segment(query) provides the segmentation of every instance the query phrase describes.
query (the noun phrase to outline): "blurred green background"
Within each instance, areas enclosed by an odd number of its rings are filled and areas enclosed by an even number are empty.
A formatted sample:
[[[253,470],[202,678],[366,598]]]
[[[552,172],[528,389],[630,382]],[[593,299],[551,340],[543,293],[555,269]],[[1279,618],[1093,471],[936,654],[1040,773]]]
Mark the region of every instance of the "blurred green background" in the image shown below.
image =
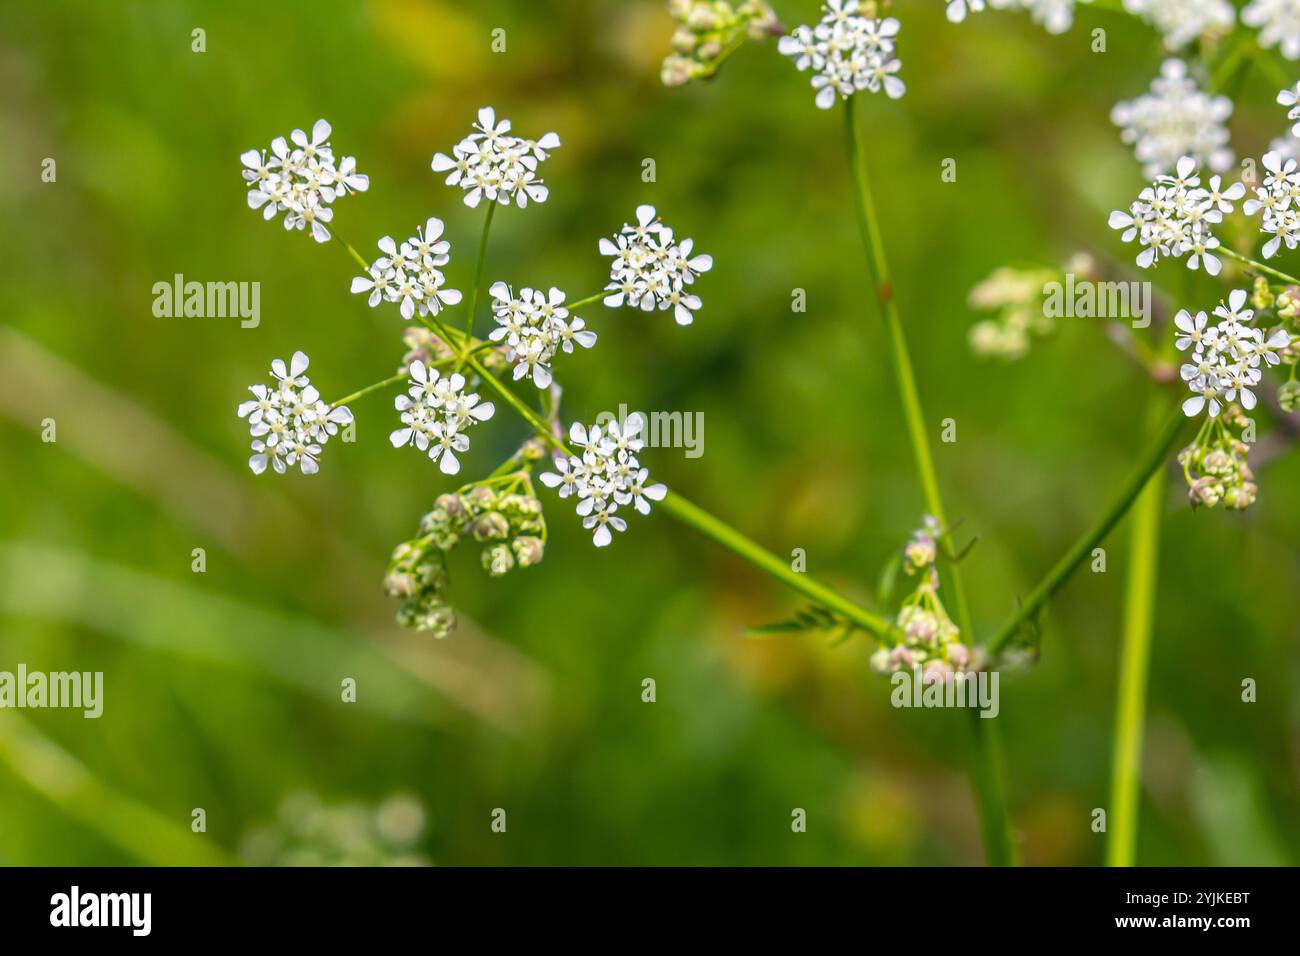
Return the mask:
[[[355,267],[338,249],[264,222],[246,208],[238,154],[326,116],[337,153],[356,155],[372,189],[335,204],[338,231],[364,250],[437,214],[448,223],[451,285],[468,287],[481,218],[427,164],[467,133],[477,107],[492,104],[526,136],[557,130],[564,145],[543,167],[549,202],[496,215],[487,278],[562,286],[576,299],[599,289],[606,265],[595,246],[648,201],[716,264],[696,285],[705,305],[693,327],[629,311],[585,310],[600,344],[557,365],[569,417],[629,407],[704,413],[704,456],[663,448],[641,455],[655,476],[783,555],[804,547],[810,572],[866,602],[923,508],[861,257],[838,113],[815,110],[807,80],[768,43],[745,46],[712,82],[665,90],[657,77],[673,26],[661,2],[84,2],[45,0],[0,8],[0,463],[0,669],[103,670],[106,712],[97,722],[68,711],[0,711],[0,864],[206,863],[239,860],[248,832],[272,822],[291,793],[333,805],[377,805],[396,792],[420,801],[426,822],[413,851],[438,864],[967,864],[982,861],[957,715],[892,709],[863,639],[832,649],[815,635],[753,642],[742,629],[789,615],[797,597],[663,515],[637,520],[609,549],[596,553],[567,503],[545,494],[552,540],[540,567],[490,580],[467,549],[452,562],[462,630],[444,643],[398,629],[380,585],[390,551],[451,481],[419,455],[392,451],[390,396],[357,401],[358,443],[331,442],[318,477],[251,475],[237,404],[273,358],[304,349],[327,400],[391,374],[402,352],[396,308],[371,309],[346,289]],[[897,4],[907,97],[860,103],[895,280],[929,419],[955,418],[959,441],[935,446],[950,511],[979,542],[965,562],[978,626],[987,636],[1108,499],[1139,451],[1149,380],[1093,320],[1068,320],[1018,365],[977,361],[967,346],[967,289],[1002,263],[1054,263],[1080,248],[1128,260],[1105,215],[1131,201],[1143,179],[1107,117],[1113,103],[1144,91],[1163,59],[1157,34],[1128,16],[1081,8],[1073,31],[1053,38],[1023,15],[985,13],[951,26],[939,1]],[[1190,511],[1174,477],[1164,525],[1138,861],[1148,864],[1300,863],[1300,659],[1296,656],[1300,457],[1289,453],[1262,468],[1260,502],[1245,515]],[[1015,820],[1028,863],[1098,864],[1103,852],[1090,810],[1106,805],[1125,537],[1114,535],[1106,574],[1080,573],[1050,610],[1040,665],[1003,682],[1001,710]],[[178,273],[195,281],[260,281],[262,325],[242,330],[236,319],[154,318],[152,286]],[[1286,126],[1275,83],[1248,73],[1231,126],[1237,155],[1259,154]],[[475,435],[463,478],[487,473],[526,435],[505,409]],[[787,26],[816,18],[816,2],[777,3]],[[358,703],[340,703],[339,680],[358,679]],[[1239,702],[1242,678],[1259,681],[1259,703]],[[808,810],[808,833],[790,832],[794,807]],[[957,183],[940,182],[943,158],[958,159]],[[490,831],[492,809],[508,811],[508,833]],[[657,680],[657,704],[640,702],[644,677]],[[194,807],[206,809],[207,833],[189,832]],[[1108,31],[1107,53],[1089,51],[1095,27]],[[40,181],[43,158],[57,159],[57,183]],[[808,312],[791,313],[793,288],[807,290]],[[57,419],[57,443],[39,440],[45,417]],[[190,572],[195,547],[207,549],[207,573]],[[193,28],[206,30],[206,53],[190,52]],[[641,181],[642,159],[656,159],[657,182]],[[496,27],[506,29],[506,53],[489,50]]]

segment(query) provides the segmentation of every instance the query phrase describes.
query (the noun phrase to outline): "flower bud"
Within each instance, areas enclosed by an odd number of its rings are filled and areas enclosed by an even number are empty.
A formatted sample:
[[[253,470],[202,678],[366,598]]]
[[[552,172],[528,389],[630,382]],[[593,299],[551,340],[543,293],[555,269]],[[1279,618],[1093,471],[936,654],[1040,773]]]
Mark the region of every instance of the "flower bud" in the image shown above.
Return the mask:
[[[474,538],[480,542],[497,539],[501,539],[507,537],[509,533],[509,522],[500,512],[491,511],[481,515],[473,521],[472,530]]]
[[[510,546],[503,544],[498,544],[484,550],[482,556],[483,567],[494,577],[502,576],[510,571],[515,566],[515,560]]]
[[[527,568],[537,564],[543,559],[544,545],[540,538],[532,536],[522,536],[514,539],[511,545],[519,567]]]
[[[1277,392],[1278,401],[1282,410],[1287,413],[1293,413],[1300,405],[1300,381],[1290,380],[1282,385]]]

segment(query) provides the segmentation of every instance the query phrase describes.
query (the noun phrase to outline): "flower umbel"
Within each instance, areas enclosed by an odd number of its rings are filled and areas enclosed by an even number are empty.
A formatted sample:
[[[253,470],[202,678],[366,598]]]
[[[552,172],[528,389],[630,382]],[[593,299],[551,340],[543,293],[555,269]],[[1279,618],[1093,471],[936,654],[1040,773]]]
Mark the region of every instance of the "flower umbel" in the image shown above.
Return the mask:
[[[490,286],[489,293],[493,300],[492,308],[498,327],[489,334],[489,341],[500,343],[507,348],[507,358],[516,363],[513,376],[516,381],[528,376],[538,388],[546,389],[552,380],[551,362],[557,351],[573,352],[575,344],[588,349],[594,346],[597,337],[579,316],[571,316],[565,305],[566,294],[554,286],[547,292],[524,287],[516,297],[505,282],[499,281]]]
[[[625,224],[613,239],[602,238],[598,245],[600,254],[613,257],[605,305],[611,307],[626,305],[646,311],[673,309],[676,322],[683,326],[693,323],[694,314],[701,306],[701,299],[687,290],[699,275],[713,267],[712,255],[693,255],[693,239],[675,241],[673,230],[660,221],[653,206],[643,205],[636,209],[637,225]]]
[[[1265,49],[1277,45],[1285,58],[1292,60],[1300,59],[1300,0],[1253,0],[1241,12],[1241,21],[1250,26],[1259,28],[1258,45]]]
[[[859,0],[826,0],[821,21],[814,26],[801,25],[779,40],[778,49],[781,54],[792,57],[798,70],[811,69],[816,106],[823,109],[832,108],[838,96],[846,99],[858,91],[883,92],[892,99],[900,98],[906,90],[904,82],[896,75],[902,64],[895,55],[895,40],[899,31],[899,21],[894,18],[876,19],[861,15]]]
[[[1232,29],[1236,18],[1235,8],[1226,0],[1124,0],[1124,9],[1149,22],[1162,33],[1165,45],[1169,50],[1178,50],[1200,37],[1225,35]]]
[[[1263,245],[1262,254],[1266,259],[1273,257],[1283,243],[1292,251],[1300,242],[1300,166],[1294,158],[1283,159],[1280,153],[1272,151],[1265,154],[1262,161],[1266,174],[1261,185],[1255,188],[1255,196],[1243,203],[1243,212],[1252,216],[1261,213],[1260,231],[1273,236]]]
[[[326,225],[333,217],[332,203],[341,195],[368,190],[369,177],[357,172],[355,157],[345,157],[337,165],[329,139],[332,127],[323,118],[313,125],[310,136],[301,129],[294,129],[288,140],[280,136],[272,141],[269,156],[266,150],[248,150],[240,156],[243,164],[242,176],[248,187],[247,200],[250,208],[260,209],[268,222],[283,211],[285,228],[291,230],[309,230],[317,242],[326,242],[332,237]]]
[[[479,109],[473,132],[454,146],[451,155],[436,153],[431,162],[432,171],[447,174],[447,185],[460,186],[465,192],[464,201],[467,206],[477,207],[484,198],[507,206],[512,200],[522,209],[530,202],[544,202],[550,191],[537,176],[538,168],[561,143],[557,133],[549,132],[536,141],[510,135],[511,123],[507,118],[498,120],[492,107]]]
[[[1212,252],[1221,245],[1209,227],[1222,221],[1223,213],[1234,209],[1232,204],[1245,195],[1245,187],[1239,182],[1223,191],[1219,175],[1211,177],[1208,189],[1201,187],[1194,158],[1184,157],[1177,162],[1177,176],[1158,176],[1152,185],[1142,190],[1127,212],[1113,211],[1108,220],[1112,229],[1123,230],[1122,240],[1127,243],[1137,238],[1142,249],[1135,260],[1138,266],[1148,269],[1163,256],[1177,259],[1189,254],[1188,267],[1195,270],[1203,263],[1207,274],[1216,275],[1221,271],[1221,260]]]
[[[1120,102],[1112,110],[1111,121],[1122,129],[1121,141],[1134,145],[1136,159],[1143,165],[1143,175],[1150,178],[1170,173],[1182,157],[1190,156],[1216,172],[1224,172],[1233,164],[1234,154],[1228,146],[1229,132],[1224,124],[1233,112],[1233,103],[1226,96],[1214,96],[1201,92],[1182,60],[1171,58],[1163,62],[1160,76],[1153,80],[1149,92],[1129,101]]]
[[[269,464],[275,472],[282,474],[296,464],[304,475],[319,471],[319,458],[327,441],[354,420],[351,411],[346,406],[332,407],[324,402],[305,374],[310,362],[306,353],[296,351],[287,366],[281,358],[271,362],[271,373],[276,383],[269,385],[258,384],[248,387],[254,398],[238,405],[237,414],[248,421],[254,454],[249,459],[249,466],[256,475],[264,472]]]
[[[467,452],[471,444],[467,432],[473,426],[492,417],[495,409],[493,403],[480,401],[478,393],[466,393],[466,380],[458,372],[442,377],[437,369],[427,367],[417,359],[409,366],[410,384],[407,394],[396,396],[395,405],[401,416],[402,427],[390,433],[390,441],[394,447],[413,446],[438,462],[442,473],[455,474],[461,469],[457,455]]]
[[[439,268],[449,262],[450,242],[440,239],[444,226],[442,220],[431,216],[422,227],[417,227],[416,235],[398,244],[389,236],[382,237],[377,244],[382,254],[369,268],[366,275],[355,277],[350,284],[353,294],[368,293],[368,304],[373,307],[384,301],[400,304],[400,314],[409,321],[416,315],[438,314],[444,306],[458,304],[462,297],[458,290],[444,288],[445,277]]]
[[[1258,404],[1253,388],[1263,379],[1263,366],[1276,366],[1282,361],[1277,352],[1290,346],[1291,337],[1285,329],[1280,328],[1267,337],[1264,329],[1252,326],[1254,311],[1246,308],[1248,295],[1244,289],[1230,292],[1227,304],[1220,304],[1213,312],[1220,322],[1210,327],[1205,311],[1193,316],[1186,310],[1180,311],[1175,318],[1177,349],[1190,352],[1190,361],[1182,365],[1180,373],[1193,395],[1182,404],[1187,417],[1193,417],[1204,411],[1212,418],[1218,415],[1225,403],[1239,402],[1248,411]]]
[[[636,456],[645,443],[639,437],[645,422],[638,413],[627,418],[621,429],[617,422],[610,422],[603,431],[598,424],[588,428],[576,422],[572,425],[569,438],[579,453],[573,456],[557,455],[554,460],[556,471],[541,474],[538,479],[549,488],[557,489],[560,497],[578,496],[577,514],[583,518],[583,527],[593,532],[593,542],[598,547],[605,547],[612,542],[612,531],[626,531],[626,522],[618,515],[619,508],[631,505],[639,514],[648,515],[651,509],[650,502],[663,500],[668,491],[664,484],[649,484],[648,469],[642,467]]]

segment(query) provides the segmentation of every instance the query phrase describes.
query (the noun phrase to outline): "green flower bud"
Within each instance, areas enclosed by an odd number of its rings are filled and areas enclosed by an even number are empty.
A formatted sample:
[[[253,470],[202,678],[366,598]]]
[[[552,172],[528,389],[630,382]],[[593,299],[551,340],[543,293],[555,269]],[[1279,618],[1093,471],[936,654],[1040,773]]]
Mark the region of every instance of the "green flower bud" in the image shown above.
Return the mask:
[[[541,539],[533,536],[522,536],[514,539],[510,545],[520,568],[527,568],[537,564],[543,559],[544,545]]]
[[[498,544],[492,547],[484,549],[482,556],[482,562],[485,569],[494,577],[501,576],[509,572],[515,566],[515,560],[510,546],[503,544]]]
[[[506,538],[509,534],[510,526],[506,518],[500,512],[492,511],[475,518],[472,527],[472,532],[475,539],[481,542],[490,540]]]
[[[1277,394],[1279,404],[1283,411],[1289,413],[1294,412],[1300,405],[1300,381],[1290,380],[1280,387]]]

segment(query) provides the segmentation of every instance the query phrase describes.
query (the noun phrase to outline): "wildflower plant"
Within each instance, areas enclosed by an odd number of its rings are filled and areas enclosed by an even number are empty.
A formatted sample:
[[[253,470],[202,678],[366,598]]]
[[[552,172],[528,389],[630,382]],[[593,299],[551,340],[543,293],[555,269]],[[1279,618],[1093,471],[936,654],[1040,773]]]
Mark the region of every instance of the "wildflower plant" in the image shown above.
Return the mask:
[[[663,60],[660,77],[665,86],[680,86],[692,81],[712,78],[725,61],[729,58],[747,41],[758,41],[783,34],[783,29],[770,5],[762,0],[745,0],[735,3],[724,0],[669,0],[668,9],[678,26],[671,39],[672,52]]]
[[[959,543],[948,519],[874,199],[858,108],[859,92],[878,109],[896,108],[906,89],[896,51],[902,24],[870,0],[826,0],[819,19],[782,35],[776,49],[810,78],[817,110],[840,108],[865,269],[881,320],[927,519],[903,550],[902,568],[916,583],[894,614],[881,613],[843,596],[649,476],[640,415],[616,424],[563,414],[558,377],[582,373],[582,353],[621,328],[582,311],[593,305],[672,314],[677,326],[690,326],[703,311],[696,284],[715,264],[645,204],[616,232],[592,241],[610,267],[594,294],[576,298],[534,275],[526,286],[501,277],[484,289],[488,236],[497,207],[526,208],[550,195],[539,168],[561,144],[555,133],[526,141],[490,106],[479,110],[471,133],[430,164],[471,208],[486,205],[472,282],[455,291],[443,276],[452,254],[441,220],[431,216],[404,242],[381,238],[378,257],[369,262],[329,228],[328,201],[365,186],[326,159],[328,127],[272,148],[272,155],[245,153],[244,172],[254,209],[272,203],[320,241],[337,241],[361,268],[351,290],[372,306],[395,305],[405,324],[398,373],[327,405],[308,387],[305,356],[272,366],[276,384],[256,387],[239,410],[256,439],[252,470],[315,472],[323,445],[365,395],[400,385],[391,444],[425,453],[444,474],[459,474],[479,424],[500,425],[499,404],[531,430],[517,452],[485,476],[439,493],[411,539],[395,547],[385,583],[402,624],[443,638],[455,630],[447,556],[463,543],[478,548],[485,572],[495,577],[538,565],[550,544],[538,484],[569,505],[601,555],[629,529],[628,516],[665,513],[779,580],[812,603],[792,619],[759,631],[830,631],[839,641],[863,634],[874,642],[869,666],[881,674],[917,666],[935,682],[1033,657],[1041,613],[1122,518],[1136,508],[1134,531],[1149,563],[1159,525],[1163,466],[1178,458],[1194,505],[1242,510],[1259,496],[1247,456],[1255,424],[1245,417],[1268,392],[1267,375],[1289,369],[1291,377],[1275,393],[1284,410],[1300,403],[1295,377],[1300,280],[1237,249],[1227,218],[1259,215],[1267,259],[1296,245],[1300,175],[1293,159],[1269,152],[1262,184],[1228,181],[1230,100],[1178,58],[1166,60],[1149,93],[1116,107],[1112,114],[1149,185],[1108,221],[1144,271],[1184,259],[1183,279],[1225,283],[1219,304],[1195,313],[1187,285],[1166,293],[1168,318],[1140,353],[1162,390],[1152,401],[1151,440],[1113,500],[997,628],[980,640],[964,587],[962,565],[974,542]],[[673,3],[680,30],[661,79],[670,87],[714,72],[730,50],[777,27],[766,4]],[[1033,290],[1053,271],[996,271],[972,296],[973,306],[1000,311],[1000,325],[978,335],[989,353],[1022,354],[1029,335],[1045,332],[1032,313]],[[987,855],[994,864],[1016,861],[993,721],[974,720],[973,779]],[[1128,6],[1160,27],[1172,48],[1226,29],[1225,11],[1212,2],[1190,5],[1182,19],[1161,3],[1131,1]],[[1241,13],[1244,24],[1263,24],[1258,43],[1300,49],[1299,0],[1255,0]],[[1075,4],[1059,0],[945,0],[952,21],[988,7],[1025,9],[1052,30],[1066,29]],[[1117,762],[1116,798],[1134,804],[1137,767],[1129,748]],[[1143,668],[1151,629],[1138,620],[1124,636]],[[1141,712],[1119,711],[1117,741],[1141,739]],[[1152,566],[1137,562],[1133,590],[1151,599]],[[1201,421],[1193,444],[1173,455],[1189,417]],[[1300,102],[1298,86],[1277,97],[1288,108]],[[1175,403],[1162,387],[1181,378],[1182,392]],[[1238,271],[1252,276],[1250,291],[1235,287]],[[482,298],[491,314],[485,329],[477,321]],[[1131,860],[1132,846],[1117,843],[1117,858]],[[1123,680],[1145,680],[1145,672],[1128,669]],[[1133,809],[1116,813],[1131,831]]]

